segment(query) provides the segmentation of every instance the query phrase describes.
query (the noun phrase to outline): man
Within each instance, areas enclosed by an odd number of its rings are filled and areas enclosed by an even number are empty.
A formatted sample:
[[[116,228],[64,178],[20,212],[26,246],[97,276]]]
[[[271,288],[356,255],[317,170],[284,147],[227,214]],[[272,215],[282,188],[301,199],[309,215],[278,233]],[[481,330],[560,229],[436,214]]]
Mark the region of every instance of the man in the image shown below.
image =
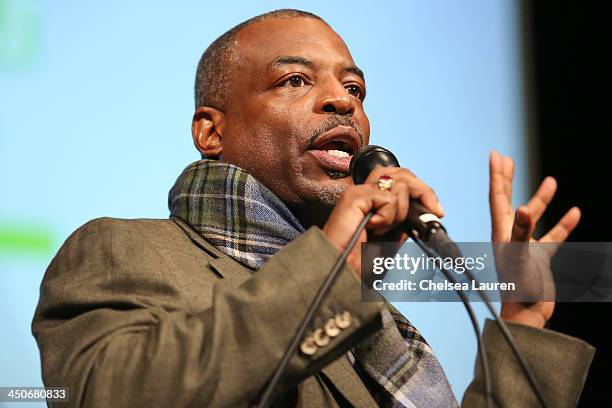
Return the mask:
[[[203,54],[196,77],[196,109],[191,129],[195,145],[206,159],[186,167],[169,194],[170,220],[94,220],[79,229],[68,239],[47,270],[32,328],[40,349],[46,386],[69,386],[73,406],[248,406],[255,402],[288,345],[311,300],[358,224],[371,209],[376,213],[360,238],[402,242],[407,236],[396,227],[407,217],[409,196],[417,198],[439,217],[444,213],[433,191],[406,169],[375,169],[364,185],[354,186],[347,174],[351,154],[369,142],[369,124],[362,103],[366,93],[364,77],[341,39],[320,17],[294,10],[280,10],[251,19],[221,36]],[[360,302],[359,251],[355,249],[297,352],[273,395],[276,406],[320,407],[357,406],[447,407],[456,405],[450,386],[429,346],[414,327],[390,305]],[[510,327],[537,378],[551,407],[575,405],[594,350],[584,342],[541,329],[552,313],[553,303],[503,304],[502,313]],[[555,190],[554,180],[547,178],[531,201],[514,215],[510,202],[513,162],[495,153],[491,158],[491,203],[494,242],[527,241]],[[538,406],[534,396],[495,326],[489,323],[484,333],[493,375],[494,400],[501,406]],[[572,208],[542,240],[563,241],[579,221],[580,211]],[[480,371],[464,397],[463,406],[485,406]]]

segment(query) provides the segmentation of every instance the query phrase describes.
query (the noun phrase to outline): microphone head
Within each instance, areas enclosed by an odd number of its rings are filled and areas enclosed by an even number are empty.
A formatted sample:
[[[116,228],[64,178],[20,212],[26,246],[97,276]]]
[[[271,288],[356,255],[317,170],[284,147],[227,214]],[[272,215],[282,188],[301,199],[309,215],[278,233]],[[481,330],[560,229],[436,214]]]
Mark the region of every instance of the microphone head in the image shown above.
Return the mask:
[[[356,152],[354,154],[350,163],[350,174],[355,184],[363,184],[372,170],[377,167],[400,167],[399,162],[393,153],[383,147],[375,145],[369,145],[361,148]]]

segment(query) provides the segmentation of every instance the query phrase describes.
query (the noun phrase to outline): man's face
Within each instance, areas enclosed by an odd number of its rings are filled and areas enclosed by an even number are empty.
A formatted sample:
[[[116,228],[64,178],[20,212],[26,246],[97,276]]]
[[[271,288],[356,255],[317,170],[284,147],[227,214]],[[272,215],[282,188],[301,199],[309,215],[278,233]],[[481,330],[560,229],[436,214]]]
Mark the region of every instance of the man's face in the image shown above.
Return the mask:
[[[313,18],[293,18],[280,18],[254,23],[242,30],[237,36],[238,64],[233,75],[226,108],[226,120],[223,135],[223,160],[245,169],[269,188],[292,209],[307,206],[334,203],[352,182],[347,173],[351,155],[360,147],[369,143],[369,123],[362,104],[365,93],[365,83],[342,39],[324,23]]]

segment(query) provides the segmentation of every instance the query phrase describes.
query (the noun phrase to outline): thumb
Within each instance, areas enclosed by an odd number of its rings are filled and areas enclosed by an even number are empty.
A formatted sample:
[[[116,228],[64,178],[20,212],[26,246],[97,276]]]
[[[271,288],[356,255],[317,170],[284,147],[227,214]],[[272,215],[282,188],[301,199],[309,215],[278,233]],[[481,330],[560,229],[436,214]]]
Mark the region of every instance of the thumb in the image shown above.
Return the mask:
[[[514,222],[512,229],[511,238],[511,242],[529,242],[532,230],[532,216],[531,212],[529,208],[525,206],[521,206],[516,210]]]

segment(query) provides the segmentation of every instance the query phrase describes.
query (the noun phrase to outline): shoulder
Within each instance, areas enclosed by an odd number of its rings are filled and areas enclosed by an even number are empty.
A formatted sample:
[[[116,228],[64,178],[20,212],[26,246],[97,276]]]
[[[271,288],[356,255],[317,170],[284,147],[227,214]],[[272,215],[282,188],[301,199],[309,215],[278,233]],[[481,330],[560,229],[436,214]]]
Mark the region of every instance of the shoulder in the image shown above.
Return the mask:
[[[81,271],[90,269],[111,268],[116,269],[126,265],[157,266],[167,263],[168,254],[180,252],[185,253],[199,253],[189,238],[175,222],[169,219],[122,219],[105,217],[91,220],[81,226],[68,237],[51,262],[50,269],[77,269]]]
[[[150,248],[176,245],[180,246],[191,243],[189,239],[181,228],[171,219],[124,219],[105,217],[91,220],[79,227],[68,237],[59,252],[66,248],[97,249],[109,248],[118,246],[132,248],[146,247]]]
[[[173,221],[169,219],[123,219],[107,217],[92,219],[75,230],[69,237],[66,242],[76,241],[98,237],[99,238],[110,236],[121,239],[125,237],[132,238],[140,235],[149,237],[162,235],[179,236],[183,235],[181,231]]]
[[[133,219],[99,218],[87,222],[70,235],[51,262],[46,271],[41,286],[41,299],[55,299],[65,303],[69,297],[78,297],[80,302],[89,302],[95,298],[122,295],[156,300],[152,301],[172,308],[179,304],[184,306],[188,304],[191,310],[199,310],[210,301],[208,296],[219,277],[211,264],[213,256],[203,250],[173,219]]]

